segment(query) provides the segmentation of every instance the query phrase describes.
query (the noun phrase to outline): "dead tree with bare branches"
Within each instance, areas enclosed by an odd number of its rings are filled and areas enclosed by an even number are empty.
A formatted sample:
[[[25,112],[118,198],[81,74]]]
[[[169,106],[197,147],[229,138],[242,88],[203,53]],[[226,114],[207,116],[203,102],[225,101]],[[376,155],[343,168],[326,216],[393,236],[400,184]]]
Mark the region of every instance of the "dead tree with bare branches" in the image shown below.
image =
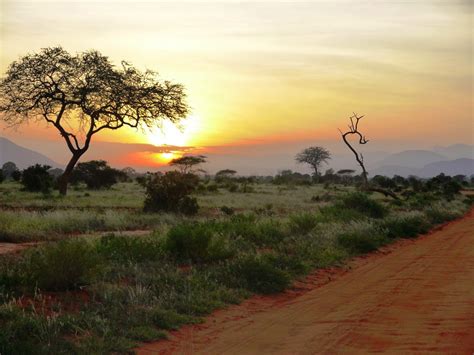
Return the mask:
[[[364,145],[369,142],[363,134],[359,130],[359,122],[364,116],[359,116],[355,112],[350,118],[350,124],[348,125],[349,131],[344,132],[339,129],[341,135],[344,142],[353,153],[357,162],[360,166],[362,170],[363,188],[364,190],[378,192],[391,197],[398,200],[398,196],[394,193],[390,191],[372,186],[370,184],[368,178],[368,173],[365,166],[364,162],[364,158],[362,154],[357,151],[349,141],[347,137],[353,136],[357,136],[359,145]]]

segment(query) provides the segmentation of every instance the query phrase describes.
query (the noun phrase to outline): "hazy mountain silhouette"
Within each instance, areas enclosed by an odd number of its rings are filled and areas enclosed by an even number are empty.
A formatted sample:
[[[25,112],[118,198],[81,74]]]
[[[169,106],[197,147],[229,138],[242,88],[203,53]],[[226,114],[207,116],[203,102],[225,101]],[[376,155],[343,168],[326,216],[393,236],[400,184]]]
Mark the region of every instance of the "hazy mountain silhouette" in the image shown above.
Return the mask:
[[[456,175],[465,175],[467,176],[474,175],[474,159],[464,158],[459,159],[439,161],[428,164],[421,167],[392,166],[382,166],[371,171],[371,176],[379,175],[383,175],[391,177],[394,175],[398,175],[406,177],[413,175],[421,177],[432,177],[442,173],[453,176]]]
[[[48,165],[52,167],[60,167],[61,165],[55,162],[49,158],[44,155],[29,149],[24,148],[3,137],[0,137],[0,167],[6,162],[11,161],[15,163],[21,170],[35,164],[41,164]]]
[[[449,158],[439,153],[431,151],[425,150],[408,150],[397,153],[391,154],[375,164],[374,165],[375,168],[385,166],[389,166],[418,167],[423,167],[424,165],[444,160],[448,160]]]

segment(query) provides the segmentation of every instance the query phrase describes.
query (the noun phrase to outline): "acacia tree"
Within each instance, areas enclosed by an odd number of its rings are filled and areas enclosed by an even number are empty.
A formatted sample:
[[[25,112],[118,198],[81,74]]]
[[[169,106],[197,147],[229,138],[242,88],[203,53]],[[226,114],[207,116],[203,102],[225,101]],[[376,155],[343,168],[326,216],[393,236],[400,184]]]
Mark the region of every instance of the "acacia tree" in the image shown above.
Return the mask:
[[[331,159],[331,154],[326,148],[322,147],[314,146],[316,147],[309,147],[297,154],[295,158],[298,163],[305,163],[310,165],[314,171],[314,175],[316,178],[319,174],[319,168],[323,163],[327,163],[327,161]]]
[[[88,150],[93,136],[105,129],[116,130],[126,126],[134,128],[149,128],[160,125],[164,119],[176,123],[188,113],[183,86],[168,81],[160,82],[155,72],[147,70],[143,73],[124,61],[117,69],[107,57],[94,50],[74,55],[70,54],[60,47],[44,48],[38,54],[29,54],[10,64],[5,77],[0,80],[0,107],[1,119],[11,126],[22,124],[31,120],[44,121],[56,128],[65,141],[72,154],[71,158],[59,180],[59,192],[65,196],[71,174],[76,164],[84,153]]]
[[[182,174],[194,173],[196,171],[203,171],[200,169],[195,169],[195,167],[201,164],[206,162],[207,157],[202,155],[193,156],[189,155],[187,155],[182,157],[173,159],[169,163],[170,166],[174,166],[178,168]]]

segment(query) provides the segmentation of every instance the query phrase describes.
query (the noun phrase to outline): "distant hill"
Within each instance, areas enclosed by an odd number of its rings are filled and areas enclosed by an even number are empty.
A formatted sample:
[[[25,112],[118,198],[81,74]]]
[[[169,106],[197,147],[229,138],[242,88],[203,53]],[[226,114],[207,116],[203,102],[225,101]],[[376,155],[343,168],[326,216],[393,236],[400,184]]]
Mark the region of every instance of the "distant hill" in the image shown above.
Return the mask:
[[[391,166],[383,166],[375,169],[370,172],[370,176],[383,175],[391,177],[394,175],[398,175],[406,177],[413,175],[426,178],[435,176],[443,173],[450,176],[459,175],[464,175],[469,176],[474,175],[474,159],[465,158],[439,161],[428,164],[421,167]]]
[[[445,156],[449,159],[458,159],[463,158],[474,159],[474,145],[462,144],[451,145],[446,147],[442,147],[438,146],[433,149],[435,152]]]
[[[375,168],[382,167],[394,166],[405,167],[413,167],[417,168],[425,166],[424,165],[450,159],[445,156],[439,153],[431,151],[425,150],[406,150],[401,152],[388,155],[383,159],[375,164],[374,165]]]
[[[21,170],[35,164],[39,164],[48,165],[55,168],[62,166],[49,158],[41,154],[29,149],[24,148],[3,137],[0,137],[0,167],[6,162],[11,161],[15,163]]]

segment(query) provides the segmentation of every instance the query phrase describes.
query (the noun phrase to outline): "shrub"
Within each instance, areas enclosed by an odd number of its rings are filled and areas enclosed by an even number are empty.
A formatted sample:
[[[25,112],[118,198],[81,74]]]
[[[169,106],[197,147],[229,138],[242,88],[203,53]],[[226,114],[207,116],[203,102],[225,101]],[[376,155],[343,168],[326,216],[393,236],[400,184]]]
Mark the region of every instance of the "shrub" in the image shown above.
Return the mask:
[[[2,169],[0,169],[0,183],[2,183],[3,182],[5,177],[4,176]]]
[[[156,238],[154,239],[143,237],[117,236],[113,234],[102,236],[97,245],[97,250],[99,254],[109,259],[117,261],[126,261],[141,262],[151,260],[163,259],[163,249],[161,244]]]
[[[212,261],[221,260],[229,257],[233,254],[228,239],[221,234],[216,233],[211,223],[185,223],[174,227],[169,230],[165,243],[165,249],[180,260],[187,261],[189,260],[197,262]]]
[[[381,223],[381,227],[385,230],[385,235],[390,238],[395,238],[399,237],[404,238],[411,238],[415,237],[419,234],[428,232],[430,228],[430,224],[422,213],[416,212],[418,213],[412,213],[408,215],[402,215],[390,217],[386,219]]]
[[[425,213],[429,220],[432,224],[439,224],[456,219],[457,218],[462,214],[458,211],[446,208],[443,208],[437,205],[432,205],[424,210]]]
[[[355,192],[346,195],[342,197],[341,204],[344,208],[352,209],[372,218],[382,218],[387,215],[388,211],[381,203],[370,198],[367,194],[360,192]]]
[[[256,293],[269,294],[281,292],[289,286],[291,282],[289,274],[276,267],[276,266],[269,256],[248,256],[239,259],[230,266],[234,275],[234,276],[241,280],[245,288]]]
[[[84,182],[89,189],[96,189],[109,188],[120,180],[126,178],[126,174],[124,172],[111,168],[106,161],[100,160],[94,160],[86,162],[79,163],[74,169],[71,179],[72,183]]]
[[[343,232],[337,235],[337,240],[340,245],[352,254],[356,254],[367,253],[375,250],[379,247],[384,244],[384,238],[381,233],[378,229],[372,226],[355,226],[355,228],[351,230]]]
[[[144,205],[145,212],[156,212],[160,211],[177,212],[189,215],[197,213],[199,207],[195,198],[188,196],[195,190],[199,183],[199,178],[193,174],[186,174],[175,171],[171,171],[163,175],[156,174],[147,181],[146,186],[146,197]]]
[[[290,216],[289,221],[289,225],[291,230],[296,233],[304,234],[308,233],[313,230],[316,226],[318,221],[317,222],[317,217],[313,214],[304,212],[306,213],[295,214]]]
[[[35,285],[43,290],[54,291],[72,289],[88,284],[97,273],[100,260],[92,245],[84,240],[76,239],[66,240],[29,250],[25,257],[25,273],[29,285]]]
[[[24,170],[22,174],[21,182],[26,190],[32,192],[38,192],[49,193],[53,185],[53,180],[52,176],[48,172],[51,166],[37,164]]]

